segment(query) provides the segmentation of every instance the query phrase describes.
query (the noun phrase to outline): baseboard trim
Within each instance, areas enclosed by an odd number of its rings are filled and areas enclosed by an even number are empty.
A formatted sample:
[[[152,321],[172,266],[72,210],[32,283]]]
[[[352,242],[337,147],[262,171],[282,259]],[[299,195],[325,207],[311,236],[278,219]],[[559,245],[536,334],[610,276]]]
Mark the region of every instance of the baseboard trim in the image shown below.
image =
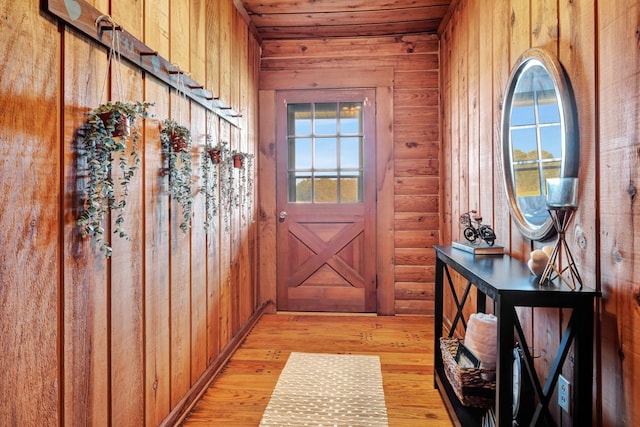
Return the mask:
[[[247,323],[236,335],[214,361],[205,371],[180,401],[176,405],[160,425],[161,427],[177,426],[184,420],[191,410],[206,391],[211,383],[236,351],[268,307],[269,303],[264,303],[256,310]]]

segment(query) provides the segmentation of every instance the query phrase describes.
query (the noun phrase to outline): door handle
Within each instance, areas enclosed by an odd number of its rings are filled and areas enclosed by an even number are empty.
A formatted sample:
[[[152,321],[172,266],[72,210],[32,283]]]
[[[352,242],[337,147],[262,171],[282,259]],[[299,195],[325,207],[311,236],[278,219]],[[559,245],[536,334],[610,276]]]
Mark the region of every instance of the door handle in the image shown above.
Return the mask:
[[[281,211],[279,215],[279,217],[280,221],[284,221],[287,216],[287,212],[285,211]]]

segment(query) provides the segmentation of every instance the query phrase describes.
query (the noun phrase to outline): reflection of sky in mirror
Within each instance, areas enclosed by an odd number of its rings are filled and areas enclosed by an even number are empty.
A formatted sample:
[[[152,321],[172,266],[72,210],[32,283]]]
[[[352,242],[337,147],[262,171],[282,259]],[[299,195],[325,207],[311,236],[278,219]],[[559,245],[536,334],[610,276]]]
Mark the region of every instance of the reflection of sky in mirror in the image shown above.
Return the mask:
[[[539,127],[541,142],[541,147],[544,154],[548,154],[543,158],[548,158],[550,156],[554,158],[561,158],[562,154],[561,137],[560,126]],[[511,130],[511,141],[513,151],[518,150],[525,154],[529,153],[533,151],[537,152],[537,143],[536,128],[517,128]],[[537,159],[537,155],[534,157],[527,157],[527,161]],[[520,161],[526,159],[516,158],[514,153],[514,161]]]
[[[525,69],[518,82],[512,101],[509,120],[511,135],[512,152],[514,161],[538,161],[538,144],[542,152],[542,159],[560,158],[562,154],[562,137],[560,123],[560,111],[556,92],[550,77],[541,65],[533,65]]]
[[[560,114],[557,102],[553,103],[539,103],[538,105],[539,123],[560,123]]]
[[[555,126],[541,127],[540,132],[541,145],[543,152],[549,153],[555,158],[561,158],[562,154],[561,133],[561,129],[559,125],[553,125]]]
[[[549,74],[542,64],[536,60],[532,60],[526,65],[518,79],[515,89],[515,94],[539,91],[556,91],[552,80]]]
[[[532,125],[536,123],[535,116],[535,112],[533,98],[529,95],[528,100],[520,99],[514,99],[512,106],[510,118],[510,125],[512,126]],[[548,99],[544,100],[538,99],[537,109],[538,119],[538,123],[548,124],[549,123],[560,123],[560,114],[557,102],[554,97],[553,102],[548,102]]]
[[[514,152],[518,150],[524,153],[528,153],[532,151],[537,151],[537,145],[536,128],[518,128],[511,130],[512,147]],[[516,158],[516,155],[514,153],[514,160],[519,161],[526,159]]]
[[[533,103],[528,105],[520,106],[513,106],[511,111],[510,124],[512,127],[515,126],[530,125],[535,123],[535,112],[533,107]]]

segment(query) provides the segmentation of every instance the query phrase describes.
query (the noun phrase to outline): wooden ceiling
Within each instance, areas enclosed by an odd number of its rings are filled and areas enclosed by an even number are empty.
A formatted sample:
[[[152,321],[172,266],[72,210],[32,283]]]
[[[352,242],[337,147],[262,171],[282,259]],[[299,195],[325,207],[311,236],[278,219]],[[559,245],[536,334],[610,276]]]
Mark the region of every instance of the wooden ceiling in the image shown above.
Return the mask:
[[[242,6],[254,30],[262,40],[277,39],[294,39],[402,35],[416,33],[436,33],[441,22],[447,16],[451,3],[456,0],[241,0]],[[240,0],[234,0],[238,6]]]

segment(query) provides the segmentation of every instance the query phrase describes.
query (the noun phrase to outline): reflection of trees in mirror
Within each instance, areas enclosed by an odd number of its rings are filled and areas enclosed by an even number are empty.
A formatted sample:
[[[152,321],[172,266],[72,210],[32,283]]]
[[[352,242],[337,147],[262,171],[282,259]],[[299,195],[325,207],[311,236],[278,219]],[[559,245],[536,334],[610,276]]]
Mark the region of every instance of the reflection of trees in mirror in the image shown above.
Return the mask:
[[[559,177],[561,169],[561,161],[548,152],[542,150],[542,162],[538,162],[538,152],[534,150],[525,153],[515,148],[513,158],[518,160],[514,162],[514,178],[515,182],[516,196],[532,196],[544,194],[544,183],[546,178]],[[541,172],[543,177],[541,181]]]

